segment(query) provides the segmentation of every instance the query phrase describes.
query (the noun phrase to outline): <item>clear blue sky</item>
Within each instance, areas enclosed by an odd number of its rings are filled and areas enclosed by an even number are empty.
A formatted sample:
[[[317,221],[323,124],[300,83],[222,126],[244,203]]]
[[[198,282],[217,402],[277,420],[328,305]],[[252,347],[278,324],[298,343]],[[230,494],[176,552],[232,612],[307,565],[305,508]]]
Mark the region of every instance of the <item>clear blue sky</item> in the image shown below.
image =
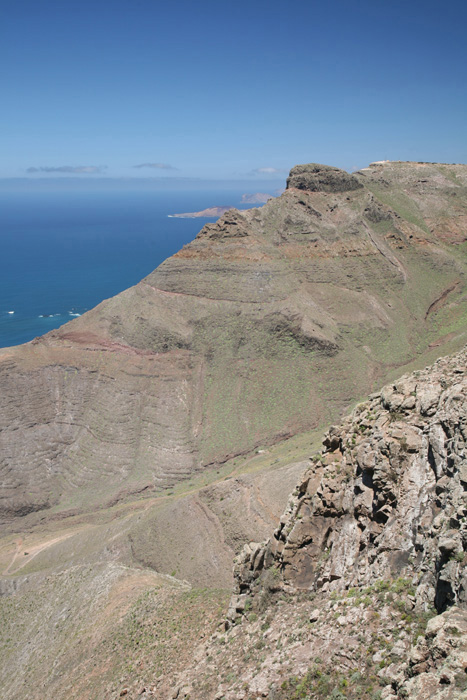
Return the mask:
[[[335,0],[292,3],[257,0],[214,1],[104,0],[19,0],[2,4],[0,32],[1,95],[0,126],[0,177],[48,178],[151,177],[284,180],[288,169],[296,163],[318,161],[351,170],[378,159],[467,162],[467,2],[463,0]]]

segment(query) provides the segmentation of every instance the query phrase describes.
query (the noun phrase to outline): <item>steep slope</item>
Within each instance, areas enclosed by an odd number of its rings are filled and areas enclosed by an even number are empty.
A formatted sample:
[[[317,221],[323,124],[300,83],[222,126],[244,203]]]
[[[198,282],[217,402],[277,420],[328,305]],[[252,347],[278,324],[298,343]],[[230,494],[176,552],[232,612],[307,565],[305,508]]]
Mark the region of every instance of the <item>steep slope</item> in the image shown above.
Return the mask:
[[[371,699],[452,700],[467,697],[467,348],[455,356],[442,358],[430,367],[405,376],[357,406],[348,418],[326,432],[323,451],[314,457],[299,482],[275,533],[263,544],[248,543],[236,562],[236,591],[231,601],[225,635],[215,634],[198,653],[196,666],[178,675],[179,697],[241,699],[262,697],[277,700]]]
[[[143,688],[153,688],[158,678],[171,679],[172,673],[192,662],[192,652],[202,638],[208,637],[224,619],[232,584],[232,560],[246,541],[266,536],[277,525],[288,495],[307,461],[292,461],[309,448],[309,437],[290,440],[216,470],[207,470],[194,479],[180,483],[171,495],[136,499],[84,514],[75,513],[40,519],[33,526],[26,517],[10,532],[3,528],[0,540],[0,684],[2,700],[41,700],[46,696],[61,700],[109,700],[126,690],[140,699]]]
[[[386,162],[352,175],[324,165],[297,166],[291,172],[285,193],[259,209],[228,212],[215,223],[206,225],[194,240],[140,283],[58,330],[25,345],[0,351],[1,480],[0,511],[4,520],[39,512],[71,512],[109,505],[134,494],[163,493],[201,469],[332,420],[352,401],[410,363],[422,363],[443,350],[458,348],[465,339],[465,243],[467,235],[467,166]]]
[[[289,503],[288,510],[270,543],[261,551],[244,551],[246,568],[239,576],[239,590],[255,588],[258,578],[244,572],[262,570],[277,564],[285,583],[296,589],[338,591],[374,584],[382,579],[418,576],[414,602],[420,606],[434,605],[439,612],[454,604],[467,608],[467,570],[464,565],[467,548],[467,349],[457,355],[439,360],[432,367],[403,377],[355,408],[351,415],[339,426],[333,426],[324,437],[324,451],[314,459]]]

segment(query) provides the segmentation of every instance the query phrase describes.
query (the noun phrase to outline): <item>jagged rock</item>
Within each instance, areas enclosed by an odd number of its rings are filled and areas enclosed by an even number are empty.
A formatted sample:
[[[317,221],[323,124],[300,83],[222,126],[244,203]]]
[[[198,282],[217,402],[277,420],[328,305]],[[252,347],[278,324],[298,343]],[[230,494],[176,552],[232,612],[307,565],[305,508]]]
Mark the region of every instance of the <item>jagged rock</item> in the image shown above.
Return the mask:
[[[261,614],[263,604],[275,590],[285,592],[289,601],[306,591],[319,606],[308,612],[309,637],[322,647],[325,640],[356,627],[374,626],[368,637],[386,642],[372,652],[371,660],[382,688],[380,697],[386,700],[460,700],[467,695],[467,486],[465,480],[467,417],[467,348],[456,355],[438,360],[433,366],[406,376],[373,395],[338,426],[333,425],[323,439],[324,452],[316,458],[300,480],[272,538],[261,545],[246,546],[235,564],[235,588],[251,601],[254,609]],[[350,669],[360,658],[352,652],[353,641],[345,651],[342,643],[328,666],[329,690],[339,682],[339,660],[346,659]],[[274,660],[260,674],[260,684],[249,683],[250,692],[274,686]],[[293,669],[311,689],[314,677],[320,679],[320,665],[310,672],[310,665]],[[301,626],[290,629],[291,638],[302,637]],[[288,653],[300,657],[293,644]],[[283,700],[288,694],[277,691],[277,697]],[[271,632],[271,640],[278,639],[278,631]],[[381,602],[394,603],[392,610]],[[400,618],[395,610],[406,612]],[[439,614],[432,616],[433,605]],[[390,591],[381,597],[378,591]]]
[[[465,698],[467,691],[467,611],[454,607],[429,621],[425,635],[418,638],[416,644],[410,652],[408,669],[404,680],[398,687],[398,697],[404,697],[416,700],[452,700]]]
[[[309,620],[311,623],[315,622],[319,619],[320,615],[320,610],[316,608],[310,613]]]
[[[467,353],[465,349],[455,356],[438,360],[433,366],[404,377],[395,385],[390,385],[364,403],[358,405],[341,426],[333,426],[324,438],[325,454],[316,458],[300,482],[272,539],[263,545],[263,553],[245,551],[237,563],[235,574],[237,589],[252,595],[262,592],[266,562],[278,575],[283,586],[294,589],[323,590],[332,591],[367,585],[379,580],[400,577],[412,580],[415,587],[414,603],[419,609],[434,604],[440,613],[453,604],[467,608],[467,576],[465,565],[467,546],[467,492],[465,478],[467,418]],[[263,573],[257,576],[262,563]]]

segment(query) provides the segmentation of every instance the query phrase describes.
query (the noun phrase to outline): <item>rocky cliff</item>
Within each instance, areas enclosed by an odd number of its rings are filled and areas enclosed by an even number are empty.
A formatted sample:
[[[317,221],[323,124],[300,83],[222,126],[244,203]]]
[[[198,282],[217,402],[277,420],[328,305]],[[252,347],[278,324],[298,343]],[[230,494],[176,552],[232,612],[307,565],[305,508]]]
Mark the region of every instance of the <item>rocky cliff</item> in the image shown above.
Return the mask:
[[[340,425],[331,427],[324,437],[322,452],[315,456],[294,492],[278,527],[267,543],[246,545],[236,565],[236,592],[230,604],[229,619],[234,624],[247,610],[264,611],[272,594],[299,597],[303,593],[316,595],[310,619],[326,641],[327,654],[337,655],[329,646],[334,628],[349,636],[351,626],[359,623],[360,614],[374,629],[373,651],[380,666],[378,678],[388,681],[383,697],[461,698],[467,685],[467,348],[458,354],[438,360],[433,366],[402,377],[359,405]],[[394,636],[394,627],[407,631],[399,653],[384,635]],[[425,635],[419,626],[415,636],[413,627],[424,615],[431,616]],[[347,662],[357,664],[358,657],[346,641]]]
[[[433,365],[400,378],[355,407],[351,414],[324,434],[323,449],[312,458],[291,497],[278,527],[267,542],[246,544],[236,561],[234,591],[224,631],[217,631],[195,649],[195,662],[175,674],[173,681],[154,685],[154,697],[166,697],[226,700],[297,700],[304,698],[319,700],[463,700],[467,691],[467,347],[457,354],[439,359]]]
[[[453,603],[467,607],[467,572],[464,565],[464,553],[467,549],[467,379],[465,374],[467,355],[465,350],[454,357],[440,360],[428,369],[403,377],[356,407],[348,419],[338,426],[333,426],[325,436],[323,451],[314,460],[294,494],[277,530],[267,546],[252,552],[245,550],[245,569],[254,572],[274,565],[279,567],[284,582],[296,589],[342,590],[371,584],[384,578],[420,574],[415,596],[418,605],[434,604],[440,612]],[[238,586],[242,590],[258,579],[241,573]]]
[[[167,493],[173,486],[210,465],[218,465],[233,456],[330,422],[351,402],[404,367],[434,358],[439,351],[457,349],[465,339],[465,242],[467,235],[467,166],[385,162],[351,175],[335,168],[313,164],[292,169],[286,192],[260,209],[227,212],[216,223],[206,225],[193,242],[164,263],[139,284],[57,330],[26,345],[0,350],[0,426],[1,474],[0,513],[4,521],[42,511],[77,512],[119,502],[135,494]]]

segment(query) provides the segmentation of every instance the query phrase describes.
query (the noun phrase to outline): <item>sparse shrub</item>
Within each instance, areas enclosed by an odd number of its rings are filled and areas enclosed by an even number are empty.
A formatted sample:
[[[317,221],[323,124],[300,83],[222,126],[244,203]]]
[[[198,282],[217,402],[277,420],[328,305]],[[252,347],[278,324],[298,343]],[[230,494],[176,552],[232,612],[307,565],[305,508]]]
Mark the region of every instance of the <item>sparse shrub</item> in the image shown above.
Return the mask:
[[[454,679],[455,685],[456,688],[462,691],[467,691],[467,673],[465,670],[462,674],[462,672],[456,674]]]
[[[334,688],[329,697],[332,699],[330,700],[346,700],[346,696],[342,693],[336,688]]]
[[[389,414],[390,420],[391,422],[403,420],[405,416],[404,412],[398,411],[390,411]]]

